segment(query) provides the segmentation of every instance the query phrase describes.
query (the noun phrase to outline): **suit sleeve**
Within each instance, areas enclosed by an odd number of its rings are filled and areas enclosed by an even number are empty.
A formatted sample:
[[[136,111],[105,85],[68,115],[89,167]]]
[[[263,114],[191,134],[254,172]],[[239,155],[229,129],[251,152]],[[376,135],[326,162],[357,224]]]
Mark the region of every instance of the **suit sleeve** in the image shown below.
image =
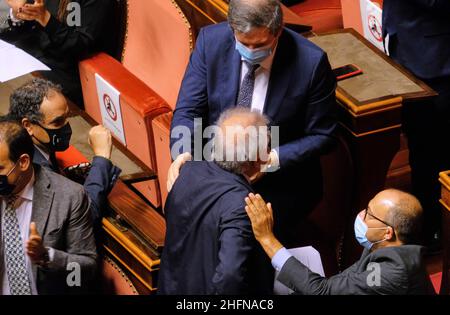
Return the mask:
[[[94,222],[98,222],[103,216],[103,211],[106,207],[107,197],[116,182],[121,171],[118,167],[114,166],[111,161],[104,158],[96,156],[92,162],[92,166],[86,179],[84,185],[84,187],[91,201],[91,211]]]
[[[79,266],[81,271],[81,276],[82,286],[94,277],[96,270],[96,260],[97,256],[92,224],[92,219],[89,207],[89,198],[81,187],[77,199],[70,211],[70,216],[65,227],[65,241],[66,249],[65,251],[54,249],[54,255],[53,260],[48,267],[49,271],[60,272],[66,272],[70,267]]]
[[[304,122],[305,129],[304,136],[298,139],[282,145],[277,149],[281,168],[285,168],[300,163],[306,159],[317,156],[324,153],[331,147],[334,142],[334,133],[337,125],[336,114],[336,104],[335,95],[336,81],[326,54],[323,54],[314,71],[309,90],[309,94],[305,109]]]
[[[363,271],[359,271],[355,265],[346,270],[342,273],[329,278],[325,278],[311,271],[304,265],[293,257],[291,257],[282,268],[278,276],[277,280],[284,284],[296,292],[305,295],[356,295],[405,294],[407,291],[408,280],[405,274],[407,271],[402,263],[394,258],[385,257],[376,259]]]
[[[60,22],[56,17],[52,15],[48,23],[43,29],[47,34],[52,44],[52,50],[55,55],[70,55],[78,59],[86,58],[86,53],[91,52],[93,47],[101,38],[105,23],[107,23],[108,18],[112,17],[107,15],[110,11],[110,6],[109,1],[103,0],[82,0],[78,2],[80,5],[80,25],[70,26],[66,23]],[[72,21],[76,11],[72,11],[68,17],[68,21]],[[115,23],[113,20],[111,23]]]
[[[212,281],[215,294],[223,295],[242,294],[248,293],[249,288],[248,284],[249,264],[250,256],[255,244],[251,226],[249,219],[243,208],[231,212],[227,217],[223,218],[220,226],[221,232],[219,241],[220,247],[218,261]]]
[[[207,75],[205,57],[205,36],[202,28],[198,36],[195,48],[192,54],[182,82],[171,126],[171,135],[170,146],[172,150],[175,144],[180,137],[177,132],[178,128],[186,127],[190,130],[191,148],[191,153],[193,149],[194,118],[201,118],[206,119],[208,110],[207,79]],[[183,147],[176,151],[179,153],[189,152],[187,148]]]

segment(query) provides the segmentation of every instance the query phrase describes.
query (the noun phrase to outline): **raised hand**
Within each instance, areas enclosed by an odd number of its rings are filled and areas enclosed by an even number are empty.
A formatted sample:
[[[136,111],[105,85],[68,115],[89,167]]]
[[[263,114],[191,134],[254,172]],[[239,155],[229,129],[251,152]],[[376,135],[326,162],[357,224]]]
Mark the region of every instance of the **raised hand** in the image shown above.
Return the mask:
[[[47,253],[47,249],[43,246],[42,239],[37,230],[36,225],[33,221],[30,225],[30,235],[28,240],[26,243],[26,252],[29,257],[34,264],[38,264],[42,263],[45,259],[45,254]]]
[[[46,8],[44,0],[35,0],[34,4],[25,4],[19,11],[16,16],[20,19],[28,21],[35,21],[45,27],[47,24],[51,16],[49,12]]]

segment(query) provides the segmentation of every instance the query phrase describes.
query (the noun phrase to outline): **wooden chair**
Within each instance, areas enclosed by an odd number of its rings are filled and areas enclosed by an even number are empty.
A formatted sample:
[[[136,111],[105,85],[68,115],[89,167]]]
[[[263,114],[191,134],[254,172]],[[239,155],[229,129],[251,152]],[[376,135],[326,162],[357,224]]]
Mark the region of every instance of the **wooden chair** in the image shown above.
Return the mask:
[[[110,257],[104,256],[101,261],[101,267],[100,265],[101,275],[101,293],[108,295],[138,295],[138,293],[132,282],[130,280],[122,270]]]
[[[450,171],[446,172],[441,172],[439,180],[442,185],[442,190],[440,202],[442,205],[442,235],[443,257],[443,261],[441,279],[440,289],[439,294],[444,295],[450,295]]]

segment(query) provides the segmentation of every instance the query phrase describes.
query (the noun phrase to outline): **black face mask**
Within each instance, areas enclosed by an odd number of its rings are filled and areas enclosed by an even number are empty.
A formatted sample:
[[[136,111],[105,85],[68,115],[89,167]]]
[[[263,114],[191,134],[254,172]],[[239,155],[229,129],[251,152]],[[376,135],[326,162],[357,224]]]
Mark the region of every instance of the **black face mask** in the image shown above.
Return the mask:
[[[7,175],[0,175],[0,196],[7,197],[5,196],[10,196],[14,190],[16,186],[16,185],[8,183],[8,177],[16,167],[17,165],[17,163],[16,163],[13,168],[9,171]]]
[[[71,125],[68,123],[62,127],[58,129],[48,129],[39,124],[40,127],[44,129],[47,133],[49,137],[50,141],[49,143],[44,143],[37,139],[40,143],[47,147],[49,151],[54,152],[59,152],[67,150],[69,146],[72,133]]]

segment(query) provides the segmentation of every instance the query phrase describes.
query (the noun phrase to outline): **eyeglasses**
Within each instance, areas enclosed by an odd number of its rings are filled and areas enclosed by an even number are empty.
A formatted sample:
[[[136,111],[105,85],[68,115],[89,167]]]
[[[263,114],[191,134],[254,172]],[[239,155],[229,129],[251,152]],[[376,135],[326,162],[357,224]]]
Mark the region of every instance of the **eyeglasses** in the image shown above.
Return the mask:
[[[364,211],[364,222],[366,219],[367,215],[368,215],[378,221],[390,227],[392,227],[392,225],[387,223],[384,221],[380,219],[371,213],[369,208],[367,207]]]

